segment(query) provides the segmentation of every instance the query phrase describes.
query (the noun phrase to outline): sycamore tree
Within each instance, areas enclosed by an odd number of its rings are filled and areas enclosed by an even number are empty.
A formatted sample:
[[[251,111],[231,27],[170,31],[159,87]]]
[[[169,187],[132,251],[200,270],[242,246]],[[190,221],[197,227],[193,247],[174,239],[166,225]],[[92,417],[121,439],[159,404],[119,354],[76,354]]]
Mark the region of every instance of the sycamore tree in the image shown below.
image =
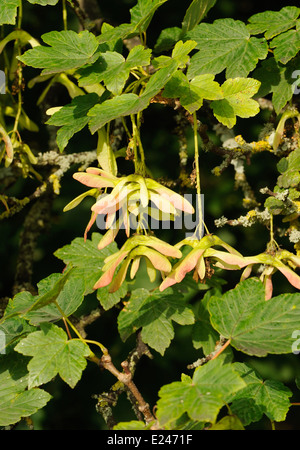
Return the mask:
[[[148,430],[191,430],[279,428],[299,401],[300,275],[300,150],[299,146],[300,8],[292,5],[253,14],[246,20],[211,16],[219,4],[214,0],[183,0],[185,10],[179,22],[167,27],[154,25],[161,11],[172,12],[172,0],[140,0],[130,3],[126,22],[106,21],[96,1],[64,0],[3,0],[0,6],[1,42],[0,113],[1,210],[6,264],[13,273],[13,279],[3,280],[4,293],[0,305],[0,426],[5,428],[36,427],[52,405],[61,396],[60,415],[67,397],[76,404],[76,392],[88,391],[85,401],[96,416],[87,424],[84,410],[77,406],[82,428]],[[60,237],[43,248],[57,262],[57,271],[36,262],[37,242],[47,235],[56,222],[60,227]],[[53,13],[52,29],[38,36],[30,18]],[[167,160],[162,160],[152,113],[159,115],[165,134]],[[11,258],[8,228],[18,224],[17,256]],[[276,355],[288,371],[286,377],[272,366]],[[68,235],[68,226],[77,222],[75,228]],[[214,209],[217,201],[225,204]]]

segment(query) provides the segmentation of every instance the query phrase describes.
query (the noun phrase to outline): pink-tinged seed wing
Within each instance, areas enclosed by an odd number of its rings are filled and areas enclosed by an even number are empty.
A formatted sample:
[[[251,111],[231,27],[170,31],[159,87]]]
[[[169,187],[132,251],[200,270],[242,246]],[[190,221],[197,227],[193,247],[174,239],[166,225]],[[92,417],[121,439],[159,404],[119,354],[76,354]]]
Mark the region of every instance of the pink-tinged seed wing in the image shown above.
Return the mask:
[[[118,257],[114,259],[111,263],[106,263],[103,268],[104,272],[103,274],[93,287],[93,289],[98,289],[98,288],[106,286],[110,284],[113,278],[114,273],[117,267],[127,255],[129,253],[127,252],[117,252],[119,253]]]
[[[175,208],[190,214],[193,214],[195,211],[193,207],[189,201],[180,195],[170,189],[169,189],[164,186],[163,186],[154,180],[150,179],[146,179],[147,188],[153,190],[157,193],[166,199],[171,203],[172,203]]]
[[[169,287],[177,283],[177,281],[175,279],[175,273],[173,272],[171,272],[164,280],[159,287],[159,289],[161,292],[168,288]]]
[[[300,289],[300,277],[292,270],[286,266],[282,264],[282,266],[277,265],[276,268],[285,276],[292,286],[293,286],[298,289]]]
[[[139,268],[141,257],[142,256],[138,256],[133,260],[130,273],[130,277],[132,280],[135,276]]]
[[[204,250],[203,249],[195,248],[180,262],[179,262],[174,271],[175,273],[175,279],[178,283],[182,281],[186,274],[194,269],[195,269],[197,262],[204,252]]]
[[[92,187],[100,189],[108,187],[112,187],[113,188],[115,187],[115,183],[113,179],[100,176],[90,173],[89,173],[78,172],[73,174],[73,178],[76,180],[89,187]]]
[[[87,238],[87,234],[96,220],[97,216],[97,214],[93,213],[92,213],[90,221],[89,221],[84,233],[84,240],[85,242]]]
[[[113,180],[117,180],[119,179],[112,174],[103,170],[103,169],[98,168],[94,167],[90,167],[86,169],[86,172],[89,173],[96,175],[100,175],[106,178],[111,178]]]
[[[109,288],[109,292],[112,293],[116,292],[121,286],[125,280],[129,265],[131,261],[130,254],[127,259],[123,262],[117,274],[111,283]]]
[[[180,250],[165,242],[153,236],[145,236],[145,237],[144,241],[140,243],[147,246],[153,248],[162,254],[169,257],[177,258],[181,258],[182,254]]]
[[[263,278],[265,279],[263,280],[265,288],[265,300],[269,300],[272,298],[273,290],[272,275],[269,275]]]

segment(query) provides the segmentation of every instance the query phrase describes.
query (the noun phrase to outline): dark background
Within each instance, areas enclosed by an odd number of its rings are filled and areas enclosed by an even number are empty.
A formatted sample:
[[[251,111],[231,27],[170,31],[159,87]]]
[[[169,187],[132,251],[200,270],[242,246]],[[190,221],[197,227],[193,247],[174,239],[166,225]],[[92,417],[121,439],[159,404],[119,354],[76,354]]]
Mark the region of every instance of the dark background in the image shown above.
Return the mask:
[[[36,429],[52,430],[61,429],[105,429],[104,420],[95,412],[95,401],[91,396],[109,389],[115,381],[111,375],[99,371],[96,366],[88,365],[81,380],[73,391],[59,379],[44,387],[53,395],[52,401],[33,417]],[[63,268],[63,263],[52,255],[55,250],[71,242],[75,237],[82,236],[89,217],[90,204],[87,200],[74,210],[67,213],[62,212],[63,207],[72,199],[84,191],[83,187],[71,178],[77,167],[73,167],[62,180],[61,195],[54,200],[48,231],[38,238],[34,260],[34,284],[54,272],[60,272]],[[186,365],[200,357],[198,352],[192,348],[190,337],[190,327],[179,328],[175,325],[175,337],[164,358],[153,350],[154,360],[143,358],[138,367],[135,380],[146,400],[153,406],[157,399],[157,392],[162,385],[179,379],[181,371],[187,373]],[[174,112],[158,105],[153,105],[145,111],[142,135],[147,163],[154,176],[176,179],[179,173],[178,142],[174,133],[175,123]],[[234,189],[234,170],[230,167],[219,179],[213,176],[210,171],[222,162],[219,157],[206,153],[200,160],[202,184],[202,191],[205,197],[205,221],[210,231],[214,229],[214,220],[224,215],[233,219],[247,212],[242,207],[243,192]],[[0,287],[2,296],[10,296],[14,278],[20,233],[27,210],[27,208],[11,219],[1,223],[1,245],[0,249],[1,273]],[[298,357],[293,355],[262,358],[252,358],[237,354],[237,359],[250,362],[262,376],[282,381],[294,391],[293,401],[299,401],[299,395],[293,381],[300,369]],[[267,10],[278,10],[287,5],[299,6],[299,2],[249,1],[219,0],[208,14],[206,21],[211,22],[216,19],[230,17],[244,22],[253,14]],[[113,310],[87,329],[89,339],[99,339],[109,350],[117,367],[134,345],[134,338],[129,339],[124,346],[119,337],[116,326],[118,310]],[[62,29],[61,4],[54,7],[41,7],[24,2],[23,28],[37,38],[49,31]],[[217,234],[244,254],[249,255],[264,251],[269,234],[262,226],[257,225],[247,229],[226,227],[216,230]],[[271,154],[265,152],[252,158],[252,164],[246,168],[247,178],[263,205],[264,197],[259,192],[260,187],[275,185],[278,174],[276,170],[277,159]],[[157,11],[147,33],[147,44],[152,48],[162,28],[180,26],[190,0],[170,0]],[[129,9],[137,2],[128,0],[98,0],[99,5],[106,20],[115,25],[130,21]],[[256,140],[265,120],[265,113],[260,113],[256,118],[237,121],[234,134],[241,134],[249,142]],[[96,139],[85,130],[72,139],[67,149],[67,154],[96,148]],[[24,134],[35,153],[49,150],[49,130],[44,125],[37,137],[31,133]],[[41,112],[34,106],[43,86],[37,86],[31,91],[27,90],[24,95],[27,114],[39,123],[41,119]],[[35,180],[20,180],[8,194],[21,198],[33,191],[36,186]],[[276,425],[278,429],[300,429],[297,406],[291,408],[285,423]],[[120,397],[116,417],[118,421],[135,419],[134,415],[128,416],[129,407],[126,398]],[[68,103],[69,99],[64,89],[57,86],[51,95],[52,106]],[[294,291],[280,276],[275,276],[275,293]],[[183,237],[173,233],[165,232],[157,235],[173,243],[178,241]],[[73,12],[68,9],[69,27],[77,31],[78,24]],[[88,311],[97,306],[97,301],[94,296],[89,296],[84,303]],[[266,419],[252,425],[253,429],[270,429],[270,422]],[[229,287],[237,284],[239,274],[226,275]],[[37,75],[37,71],[25,69],[24,73],[27,80]],[[192,133],[188,131],[189,155],[193,154]],[[145,286],[147,282],[142,272],[138,279],[139,286]],[[121,166],[124,173],[133,169],[128,163]],[[284,246],[289,246],[286,238],[279,242]],[[216,139],[211,131],[211,138]]]

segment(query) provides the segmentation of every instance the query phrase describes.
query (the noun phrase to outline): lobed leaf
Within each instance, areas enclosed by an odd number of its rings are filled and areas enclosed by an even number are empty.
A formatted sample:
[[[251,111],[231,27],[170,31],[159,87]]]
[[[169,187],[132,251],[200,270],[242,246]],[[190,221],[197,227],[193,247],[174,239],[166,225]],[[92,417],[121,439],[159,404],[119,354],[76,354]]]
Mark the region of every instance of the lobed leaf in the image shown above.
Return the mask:
[[[210,299],[208,307],[211,317],[211,322],[214,328],[222,335],[231,341],[231,345],[249,355],[264,356],[270,353],[274,354],[291,353],[293,340],[291,336],[293,332],[298,326],[300,314],[300,294],[283,294],[266,301],[265,298],[265,289],[263,283],[257,279],[248,279],[238,284],[235,288],[227,292],[221,297],[214,296]]]

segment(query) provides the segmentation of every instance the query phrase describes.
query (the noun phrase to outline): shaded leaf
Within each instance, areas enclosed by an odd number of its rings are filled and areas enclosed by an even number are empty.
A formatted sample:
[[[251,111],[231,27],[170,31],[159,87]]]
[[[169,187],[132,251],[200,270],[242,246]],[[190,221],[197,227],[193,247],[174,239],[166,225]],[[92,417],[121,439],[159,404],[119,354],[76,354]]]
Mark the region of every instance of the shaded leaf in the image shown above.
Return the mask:
[[[62,152],[74,134],[82,130],[88,123],[89,119],[87,116],[88,111],[100,100],[97,94],[92,93],[81,96],[75,97],[70,104],[63,106],[60,110],[53,114],[46,124],[62,127],[57,131],[57,143],[60,150]]]
[[[285,65],[276,61],[275,58],[270,58],[265,61],[263,61],[261,67],[257,69],[253,72],[253,77],[261,82],[260,88],[257,94],[257,97],[263,97],[272,92],[272,102],[276,113],[279,114],[281,110],[293,96],[295,79],[291,77],[293,73],[299,66],[300,58],[298,57],[290,61]]]
[[[300,314],[300,294],[282,294],[265,302],[265,289],[263,283],[257,279],[248,279],[238,284],[234,289],[227,292],[221,297],[214,296],[210,299],[208,307],[211,317],[211,322],[214,328],[223,336],[231,341],[231,345],[249,355],[264,356],[270,353],[279,354],[292,352],[293,339],[291,337],[299,322]]]
[[[261,419],[264,413],[268,418],[277,422],[284,421],[291,404],[289,399],[292,395],[291,391],[279,381],[273,380],[263,380],[251,367],[246,364],[240,363],[234,363],[234,368],[246,383],[246,387],[242,389],[233,396],[232,403],[230,407],[232,412],[237,415],[245,426]]]
[[[174,294],[173,290],[171,289],[163,293],[155,292],[152,293],[145,289],[141,288],[133,291],[129,300],[121,312],[118,317],[118,327],[121,338],[124,341],[139,328],[142,328],[141,336],[144,342],[163,355],[174,336],[174,331],[172,321],[182,325],[191,324],[194,322],[194,316],[191,310],[185,303],[183,297],[179,294]]]

